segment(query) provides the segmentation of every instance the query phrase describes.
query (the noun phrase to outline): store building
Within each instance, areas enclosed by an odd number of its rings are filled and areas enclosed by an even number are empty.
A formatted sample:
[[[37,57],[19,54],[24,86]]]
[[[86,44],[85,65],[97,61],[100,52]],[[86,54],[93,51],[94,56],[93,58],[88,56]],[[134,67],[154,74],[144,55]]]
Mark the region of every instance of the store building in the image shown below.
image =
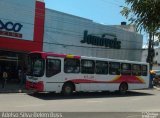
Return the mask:
[[[143,39],[142,35],[136,33],[120,27],[116,26],[109,26],[96,23],[91,20],[86,19],[79,17],[67,14],[53,10],[47,9],[45,11],[45,27],[44,34],[43,47],[43,51],[50,52],[66,53],[69,54],[93,56],[99,57],[120,59],[129,60],[139,61],[141,60],[141,56],[142,40]]]
[[[109,26],[93,22],[92,20],[87,19],[75,16],[68,14],[45,8],[45,4],[43,0],[0,0],[0,15],[1,13],[0,22],[0,69],[5,67],[10,74],[10,78],[17,78],[17,74],[13,75],[10,73],[17,73],[19,68],[26,66],[27,54],[31,51],[40,51],[60,53],[80,55],[89,56],[95,56],[100,57],[120,59],[136,61],[141,61],[142,45],[142,35],[132,31],[116,26]]]
[[[26,67],[27,53],[31,51],[37,50],[42,51],[42,46],[44,30],[45,5],[44,2],[40,1],[30,0],[1,0],[0,3],[0,15],[1,13],[0,20],[0,70],[1,72],[4,68],[8,73],[8,77],[9,75],[8,81],[17,81],[18,77],[18,71],[20,68],[24,68]]]
[[[154,52],[153,65],[152,69],[155,70],[160,70],[160,48],[158,48],[160,47],[156,48],[155,47]],[[148,54],[148,49],[143,49],[142,53],[142,57],[141,61],[144,62],[146,62]]]

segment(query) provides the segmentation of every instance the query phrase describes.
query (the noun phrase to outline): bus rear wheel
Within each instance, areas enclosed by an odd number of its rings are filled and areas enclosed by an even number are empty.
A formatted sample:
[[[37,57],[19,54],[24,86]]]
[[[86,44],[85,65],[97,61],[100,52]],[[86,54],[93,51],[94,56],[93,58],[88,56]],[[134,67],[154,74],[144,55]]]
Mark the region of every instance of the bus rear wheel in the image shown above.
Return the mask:
[[[119,92],[121,95],[125,95],[128,89],[128,87],[127,83],[121,83],[119,87]]]
[[[62,88],[62,92],[64,96],[65,95],[68,96],[73,94],[74,88],[72,84],[70,83],[65,83]]]

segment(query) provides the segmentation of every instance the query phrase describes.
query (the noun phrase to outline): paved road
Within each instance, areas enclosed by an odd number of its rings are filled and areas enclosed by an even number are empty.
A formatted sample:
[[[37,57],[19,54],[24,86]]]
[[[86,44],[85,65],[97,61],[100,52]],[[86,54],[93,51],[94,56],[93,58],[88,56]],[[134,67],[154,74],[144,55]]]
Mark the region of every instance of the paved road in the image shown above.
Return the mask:
[[[156,89],[151,89],[153,90],[141,90],[131,91],[126,94],[128,95],[123,96],[119,95],[116,93],[109,93],[105,92],[101,93],[77,93],[70,97],[65,97],[59,94],[49,93],[51,94],[32,94],[18,93],[4,94],[0,94],[0,111],[21,111],[36,112],[41,111],[45,112],[49,111],[60,112],[160,112],[160,91]]]

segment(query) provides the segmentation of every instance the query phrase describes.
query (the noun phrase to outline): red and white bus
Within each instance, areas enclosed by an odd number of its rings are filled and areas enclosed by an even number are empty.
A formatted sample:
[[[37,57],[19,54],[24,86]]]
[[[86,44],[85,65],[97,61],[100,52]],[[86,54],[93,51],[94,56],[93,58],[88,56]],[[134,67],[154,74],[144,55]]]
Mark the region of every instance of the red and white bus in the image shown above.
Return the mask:
[[[69,55],[65,54],[60,54],[41,52],[32,52],[29,54],[28,69],[26,84],[26,88],[34,90],[37,92],[49,92],[62,93],[66,95],[70,95],[74,92],[79,92],[81,91],[85,92],[102,91],[119,91],[122,93],[126,93],[127,90],[139,89],[148,88],[149,86],[149,67],[148,63],[123,60],[110,59],[106,58],[102,58],[82,56]]]

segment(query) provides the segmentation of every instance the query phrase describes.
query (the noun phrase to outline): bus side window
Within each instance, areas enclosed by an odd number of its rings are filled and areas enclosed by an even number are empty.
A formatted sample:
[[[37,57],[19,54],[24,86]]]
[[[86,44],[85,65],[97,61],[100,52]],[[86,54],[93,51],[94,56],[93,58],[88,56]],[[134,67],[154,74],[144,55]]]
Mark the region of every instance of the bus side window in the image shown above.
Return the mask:
[[[108,62],[102,61],[96,61],[96,74],[108,74]]]
[[[47,59],[46,64],[46,77],[50,77],[55,75],[61,72],[61,60],[57,59]]]
[[[80,71],[80,60],[78,59],[73,59],[67,58],[65,59],[64,60],[64,72],[67,73],[79,73]]]
[[[131,64],[126,63],[122,63],[121,66],[121,74],[124,75],[131,75]]]
[[[137,64],[132,64],[132,75],[139,76],[141,76],[141,65]]]
[[[95,68],[95,62],[92,60],[88,60],[82,59],[81,62],[81,73],[88,74],[94,74]]]
[[[109,74],[114,75],[120,75],[120,63],[118,62],[110,62],[109,65]]]
[[[147,65],[142,65],[141,69],[142,67],[141,72],[142,70],[141,74],[142,72],[142,76],[147,76],[148,74],[147,75],[148,72]]]

